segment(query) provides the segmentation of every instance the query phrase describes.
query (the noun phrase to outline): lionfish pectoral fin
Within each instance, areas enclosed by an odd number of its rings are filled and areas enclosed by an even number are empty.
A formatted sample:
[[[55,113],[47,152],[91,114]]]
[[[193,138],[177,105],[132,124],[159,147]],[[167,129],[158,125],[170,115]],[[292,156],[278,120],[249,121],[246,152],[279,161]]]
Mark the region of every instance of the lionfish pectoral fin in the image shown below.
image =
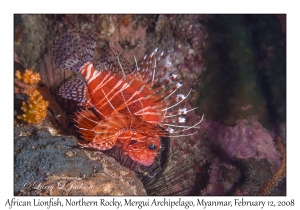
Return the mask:
[[[78,129],[78,131],[86,141],[91,141],[94,139],[95,133],[94,134],[93,128],[98,124],[99,120],[94,114],[93,112],[87,109],[82,109],[84,110],[77,111],[74,116],[73,119],[76,124],[76,126]],[[81,147],[83,145],[82,143]]]
[[[89,32],[81,30],[74,29],[66,32],[57,38],[54,43],[52,47],[52,57],[57,65],[62,68],[68,70],[76,71],[78,72],[83,65],[83,64],[87,62],[92,61],[97,38],[97,34],[93,32]]]
[[[82,79],[78,78],[74,78],[65,83],[59,90],[59,95],[60,95],[64,98],[71,99],[75,101],[81,102],[85,102],[86,100],[86,93],[87,91],[86,84]]]
[[[95,148],[99,150],[106,150],[110,149],[116,144],[117,140],[117,135],[110,136],[109,138],[102,138],[102,136],[98,134],[96,134],[93,140],[90,144],[93,148]]]
[[[102,55],[95,63],[95,67],[99,70],[106,70],[108,69],[113,72],[124,76],[130,74],[134,69],[133,65],[122,56],[122,55],[116,48],[112,47],[113,48],[110,48],[104,53]]]

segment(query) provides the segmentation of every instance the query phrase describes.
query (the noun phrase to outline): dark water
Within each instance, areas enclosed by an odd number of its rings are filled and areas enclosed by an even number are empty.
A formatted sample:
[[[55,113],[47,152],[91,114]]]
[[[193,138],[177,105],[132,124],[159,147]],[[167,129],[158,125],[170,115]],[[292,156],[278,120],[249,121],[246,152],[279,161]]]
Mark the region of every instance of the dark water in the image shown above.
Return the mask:
[[[275,128],[280,124],[286,122],[286,37],[284,25],[280,24],[280,17],[275,15],[217,15],[205,24],[208,30],[208,44],[207,48],[204,52],[204,59],[207,70],[202,76],[201,83],[198,90],[200,93],[198,104],[200,113],[205,113],[206,118],[215,120],[227,125],[234,125],[236,120],[243,119],[250,115],[256,115],[263,126],[269,129]]]

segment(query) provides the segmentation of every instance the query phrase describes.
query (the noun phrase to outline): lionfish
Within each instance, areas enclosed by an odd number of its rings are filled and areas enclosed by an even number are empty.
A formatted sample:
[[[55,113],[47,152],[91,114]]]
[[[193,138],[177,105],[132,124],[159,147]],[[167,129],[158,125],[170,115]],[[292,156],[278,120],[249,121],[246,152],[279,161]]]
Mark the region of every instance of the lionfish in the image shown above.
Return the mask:
[[[155,158],[158,154],[161,144],[160,137],[182,136],[181,132],[191,129],[197,128],[201,120],[193,126],[177,125],[186,121],[183,115],[195,109],[182,108],[172,111],[178,105],[184,102],[189,94],[185,96],[179,93],[173,100],[171,96],[183,85],[178,81],[175,86],[163,92],[164,87],[168,84],[168,80],[160,81],[164,73],[155,75],[157,65],[163,56],[163,52],[156,56],[158,49],[155,49],[150,55],[146,55],[138,66],[137,61],[135,67],[129,62],[114,48],[109,49],[93,63],[94,50],[96,45],[97,34],[93,32],[89,32],[80,30],[71,30],[57,37],[52,47],[52,57],[57,66],[63,69],[80,72],[83,78],[75,78],[68,81],[60,88],[59,93],[63,98],[71,99],[78,102],[83,108],[76,112],[73,119],[80,134],[89,143],[85,144],[79,144],[83,147],[94,148],[100,150],[106,150],[111,149],[115,145],[119,145],[125,153],[133,160],[145,166],[149,166],[154,162]],[[168,68],[165,65],[163,73]],[[177,75],[172,75],[173,79]]]

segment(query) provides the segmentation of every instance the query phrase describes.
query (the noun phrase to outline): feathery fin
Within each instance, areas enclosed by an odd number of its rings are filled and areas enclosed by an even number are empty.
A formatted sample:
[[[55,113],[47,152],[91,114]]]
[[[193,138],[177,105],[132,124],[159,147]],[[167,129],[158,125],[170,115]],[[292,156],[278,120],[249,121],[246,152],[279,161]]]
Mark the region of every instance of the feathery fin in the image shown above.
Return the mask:
[[[78,111],[76,112],[74,117],[73,118],[74,122],[78,123],[77,124],[76,127],[78,128],[78,132],[81,134],[84,139],[88,141],[92,141],[94,138],[94,133],[92,130],[97,124],[99,120],[94,114],[94,113],[87,109],[83,109],[85,110]]]
[[[56,64],[60,67],[67,70],[72,70],[78,72],[84,63],[89,62],[87,61],[92,61],[95,47],[96,45],[97,34],[93,32],[89,32],[75,29],[74,30],[70,30],[58,37],[55,41],[52,47],[52,57]]]
[[[122,75],[125,73],[125,75],[127,75],[134,71],[134,66],[122,56],[122,55],[117,49],[112,47],[107,50],[106,51],[106,52],[102,54],[100,58],[95,62],[95,66],[99,71],[108,70],[108,69],[112,72]]]
[[[86,84],[83,80],[79,78],[74,78],[76,79],[72,79],[65,83],[59,90],[59,95],[60,95],[64,98],[71,99],[75,101],[81,102],[85,102],[86,100]]]

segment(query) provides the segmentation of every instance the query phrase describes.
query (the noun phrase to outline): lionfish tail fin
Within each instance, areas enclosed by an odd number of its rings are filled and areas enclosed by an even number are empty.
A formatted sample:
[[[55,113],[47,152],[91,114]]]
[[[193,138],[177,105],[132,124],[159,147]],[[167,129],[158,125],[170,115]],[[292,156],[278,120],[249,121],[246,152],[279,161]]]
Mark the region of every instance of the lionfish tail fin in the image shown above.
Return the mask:
[[[104,52],[101,56],[95,63],[96,70],[97,69],[101,71],[106,70],[107,70],[124,76],[130,74],[134,69],[133,65],[127,60],[123,57],[121,53],[115,48],[111,47],[113,48],[109,48],[105,53]]]
[[[76,124],[77,129],[78,127],[78,132],[81,134],[84,139],[88,141],[92,141],[93,140],[95,135],[93,129],[97,124],[98,124],[99,120],[92,111],[91,111],[87,109],[82,109],[84,110],[78,111],[76,112],[74,118],[73,116],[73,120]]]
[[[73,29],[75,30],[70,30],[58,37],[55,41],[52,47],[52,57],[56,65],[64,69],[78,72],[83,65],[83,64],[87,62],[92,61],[95,47],[96,45],[97,34],[93,32],[89,32],[81,30]]]

